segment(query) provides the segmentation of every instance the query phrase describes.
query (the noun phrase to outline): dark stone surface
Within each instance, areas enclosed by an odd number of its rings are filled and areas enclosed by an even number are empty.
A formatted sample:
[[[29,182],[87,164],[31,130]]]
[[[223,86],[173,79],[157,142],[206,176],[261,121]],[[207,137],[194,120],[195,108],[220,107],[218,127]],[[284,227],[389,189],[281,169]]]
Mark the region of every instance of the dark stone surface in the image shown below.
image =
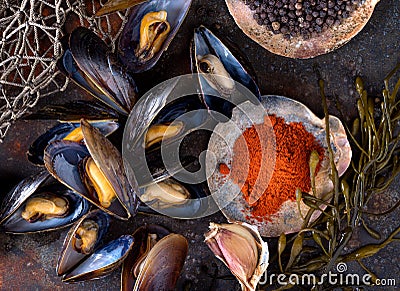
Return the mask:
[[[370,21],[362,31],[345,46],[331,53],[308,60],[297,60],[280,57],[270,53],[245,36],[236,26],[223,1],[219,0],[194,0],[186,20],[175,38],[156,66],[148,72],[135,76],[141,93],[158,83],[171,77],[190,72],[189,46],[194,28],[202,24],[209,28],[227,44],[233,44],[253,70],[263,94],[283,95],[301,101],[322,118],[322,110],[314,67],[317,66],[326,82],[326,90],[329,100],[329,109],[332,114],[339,114],[334,103],[338,103],[344,113],[341,120],[349,122],[356,113],[354,87],[353,82],[356,75],[360,75],[364,80],[370,95],[379,97],[383,86],[383,79],[399,60],[400,44],[399,40],[400,20],[398,0],[383,0],[378,4]],[[66,285],[55,274],[55,268],[62,243],[67,231],[66,229],[44,234],[20,235],[7,235],[0,232],[0,289],[29,290],[39,289],[48,290],[118,290],[120,285],[120,269],[106,278],[90,282]],[[190,249],[179,284],[179,290],[185,286],[190,290],[239,290],[240,288],[229,272],[212,254],[203,242],[203,233],[207,231],[209,221],[224,222],[223,216],[219,213],[203,219],[185,221],[161,217],[154,217],[139,215],[127,223],[114,222],[110,233],[106,240],[123,233],[130,233],[144,223],[159,223],[187,237]],[[25,152],[36,137],[55,123],[47,121],[18,121],[11,128],[8,135],[0,146],[0,182],[1,186],[0,199],[4,196],[11,187],[24,177],[38,170],[27,162]],[[368,267],[375,271],[379,278],[396,278],[398,285],[400,280],[398,254],[400,245],[396,243],[365,261]],[[79,89],[71,84],[66,92],[44,98],[39,101],[37,109],[46,104],[52,104],[66,100],[89,98]],[[378,218],[369,218],[373,226],[386,236],[399,224],[399,210],[391,215]],[[393,198],[389,199],[385,196],[377,197],[375,208],[394,203],[399,198],[398,187],[394,187],[386,194]],[[365,273],[355,264],[349,264],[349,272]],[[360,232],[353,240],[355,246],[366,238]],[[270,239],[270,251],[273,255],[276,251],[275,241]],[[212,279],[218,277],[224,279]]]

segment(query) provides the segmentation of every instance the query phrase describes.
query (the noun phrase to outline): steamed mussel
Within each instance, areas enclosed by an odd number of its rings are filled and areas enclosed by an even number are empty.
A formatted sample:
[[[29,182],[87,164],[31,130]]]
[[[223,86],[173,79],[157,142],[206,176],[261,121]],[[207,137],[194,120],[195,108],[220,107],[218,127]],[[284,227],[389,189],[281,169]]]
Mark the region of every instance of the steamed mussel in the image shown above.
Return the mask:
[[[96,279],[105,276],[120,266],[129,253],[134,243],[134,238],[129,235],[122,235],[122,236],[108,243],[104,246],[96,250],[88,257],[70,272],[63,276],[63,281],[68,282],[75,282]]]
[[[101,101],[121,114],[126,115],[130,112],[137,99],[137,90],[135,82],[125,70],[122,65],[110,50],[106,44],[92,31],[83,27],[77,27],[71,34],[65,44],[64,53],[58,64],[59,69],[67,76],[71,78],[76,84]]]
[[[218,112],[230,118],[233,107],[249,99],[255,104],[260,97],[260,91],[254,80],[229,50],[213,33],[203,26],[199,26],[195,31],[191,49],[192,67],[192,73],[198,73],[199,82],[201,89],[201,97],[204,103],[209,110]],[[242,84],[243,88],[237,85]]]
[[[180,205],[186,203],[190,197],[190,193],[184,186],[173,179],[170,178],[158,183],[150,185],[146,189],[144,193],[140,198],[143,203],[155,205],[156,208],[160,209],[169,207],[172,205]]]
[[[188,242],[181,234],[170,234],[163,238],[154,245],[143,262],[133,290],[170,290],[175,288],[176,283],[185,261],[188,250]]]
[[[163,227],[162,226],[150,224],[137,228],[133,234],[135,244],[131,251],[124,262],[121,275],[121,290],[127,291],[133,290],[136,279],[139,275],[142,264],[147,256],[149,252],[160,239],[170,234],[170,231]]]
[[[48,192],[46,192],[39,196],[32,197],[27,200],[25,205],[21,213],[22,218],[31,223],[39,221],[49,220],[53,218],[59,218],[64,217],[68,214],[68,210],[70,207],[69,202],[67,198],[60,197]]]
[[[176,34],[184,19],[190,7],[191,0],[151,0],[133,7],[128,20],[121,35],[118,48],[118,55],[122,62],[127,66],[129,70],[135,73],[142,72],[151,69],[156,63],[163,53],[168,47],[170,43]]]
[[[94,210],[81,218],[80,220],[76,222],[66,236],[58,262],[57,267],[57,274],[60,276],[69,272],[98,248],[102,243],[103,237],[107,232],[109,224],[109,220],[108,215],[100,210]]]
[[[54,177],[67,186],[81,195],[104,211],[120,219],[127,219],[136,213],[137,203],[135,191],[128,181],[126,177],[121,155],[111,142],[87,121],[82,119],[81,124],[82,131],[85,141],[85,145],[70,141],[60,140],[53,142],[46,148],[44,161],[47,169]]]
[[[170,25],[167,20],[167,12],[164,10],[156,12],[150,12],[143,16],[140,27],[140,38],[139,43],[135,51],[135,55],[139,61],[143,63],[149,60],[160,50],[170,31]]]
[[[79,122],[63,122],[56,125],[40,136],[34,141],[27,152],[28,160],[34,164],[39,165],[44,165],[43,159],[45,147],[53,141],[62,139],[72,141],[78,142],[82,141],[83,137],[82,131]],[[92,125],[98,128],[106,137],[118,129],[119,125],[116,121],[112,120],[98,120],[94,121],[89,121]]]
[[[121,290],[173,290],[183,266],[188,250],[188,241],[181,235],[168,233],[170,232],[163,227],[156,225],[147,225],[136,230],[133,235],[137,244],[126,259],[123,266]]]
[[[139,199],[145,204],[140,205],[139,211],[152,212],[151,209],[174,217],[183,217],[187,218],[200,215],[208,206],[202,199],[210,195],[205,183],[201,183],[206,179],[196,181],[185,176],[189,172],[200,177],[202,173],[200,155],[207,146],[209,135],[209,131],[201,131],[202,128],[212,128],[214,121],[209,118],[208,112],[196,95],[190,95],[174,99],[173,90],[180,80],[171,80],[159,85],[159,92],[146,95],[134,107],[126,126],[125,131],[129,141],[125,142],[124,155],[134,172],[140,188]],[[199,147],[192,147],[195,142]]]
[[[77,194],[53,180],[49,178],[49,174],[44,171],[34,175],[23,180],[8,193],[5,197],[1,208],[0,221],[1,227],[5,232],[16,233],[26,233],[52,230],[67,226],[73,223],[86,213],[89,209],[89,204]]]

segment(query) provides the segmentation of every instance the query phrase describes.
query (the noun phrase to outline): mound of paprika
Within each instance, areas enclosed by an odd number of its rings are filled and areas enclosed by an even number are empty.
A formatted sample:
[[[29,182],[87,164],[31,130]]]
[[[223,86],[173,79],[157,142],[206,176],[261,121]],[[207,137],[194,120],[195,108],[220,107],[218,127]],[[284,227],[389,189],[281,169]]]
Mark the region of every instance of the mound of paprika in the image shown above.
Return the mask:
[[[324,149],[312,134],[307,131],[302,123],[296,122],[286,123],[284,119],[273,115],[269,116],[270,122],[266,116],[263,124],[254,125],[243,132],[242,137],[237,139],[234,145],[233,152],[233,159],[231,167],[231,178],[236,184],[240,185],[244,199],[248,202],[251,213],[251,217],[259,221],[270,220],[272,215],[276,214],[284,202],[288,200],[296,200],[295,192],[298,187],[304,192],[309,192],[311,187],[309,161],[310,155],[314,149],[318,152],[320,160],[316,169],[316,174],[319,170],[321,162],[324,157]],[[268,150],[275,149],[275,167],[269,167],[270,161],[260,162],[266,156],[261,153],[264,149]],[[275,144],[271,145],[271,139],[263,139],[270,129],[271,123],[275,134]],[[248,165],[248,172],[244,173],[245,166]],[[252,197],[257,197],[259,200],[252,200]]]

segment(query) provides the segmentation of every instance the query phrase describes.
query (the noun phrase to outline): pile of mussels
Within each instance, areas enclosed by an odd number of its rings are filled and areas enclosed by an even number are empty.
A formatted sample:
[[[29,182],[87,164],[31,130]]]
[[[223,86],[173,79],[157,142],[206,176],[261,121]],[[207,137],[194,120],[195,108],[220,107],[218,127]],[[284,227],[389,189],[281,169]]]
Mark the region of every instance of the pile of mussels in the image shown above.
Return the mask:
[[[150,166],[156,187],[152,184],[142,185],[128,180],[120,152],[107,137],[126,121],[127,116],[135,106],[138,96],[136,85],[130,73],[138,73],[152,68],[177,32],[186,15],[190,5],[190,0],[167,1],[153,0],[135,6],[120,38],[116,54],[92,31],[83,27],[76,28],[64,41],[64,53],[58,64],[58,68],[79,86],[102,102],[75,101],[69,104],[46,107],[33,114],[30,118],[58,119],[59,123],[38,138],[30,147],[27,154],[30,162],[43,167],[38,173],[22,181],[11,190],[4,199],[0,213],[1,230],[10,233],[27,233],[48,231],[70,226],[56,269],[63,281],[72,282],[94,279],[108,274],[124,262],[122,274],[122,290],[169,290],[174,288],[186,258],[188,247],[187,240],[181,235],[171,233],[161,226],[147,225],[139,228],[131,235],[125,235],[105,244],[104,238],[112,219],[129,220],[139,211],[147,209],[143,203],[156,204],[161,208],[189,205],[191,199],[210,195],[208,188],[203,185],[186,185],[173,178],[171,173],[161,166]],[[160,143],[167,139],[174,140],[188,128],[181,122],[168,126],[181,115],[193,110],[201,109],[217,111],[229,117],[233,104],[221,98],[214,98],[204,92],[215,91],[224,97],[229,97],[238,82],[248,88],[256,97],[260,97],[259,89],[248,73],[222,42],[203,26],[195,30],[191,51],[193,73],[197,73],[201,91],[197,94],[183,98],[156,113],[147,111],[145,144],[139,145],[145,147],[147,161],[157,161],[160,157]],[[245,290],[254,290],[268,263],[268,249],[256,229],[244,223],[210,224],[210,232],[206,234],[206,241],[211,249],[231,270]],[[151,104],[164,96],[153,96],[145,101]],[[138,192],[145,186],[144,194],[139,199]],[[205,122],[211,115],[197,121]],[[188,158],[187,163],[192,163],[193,159]]]

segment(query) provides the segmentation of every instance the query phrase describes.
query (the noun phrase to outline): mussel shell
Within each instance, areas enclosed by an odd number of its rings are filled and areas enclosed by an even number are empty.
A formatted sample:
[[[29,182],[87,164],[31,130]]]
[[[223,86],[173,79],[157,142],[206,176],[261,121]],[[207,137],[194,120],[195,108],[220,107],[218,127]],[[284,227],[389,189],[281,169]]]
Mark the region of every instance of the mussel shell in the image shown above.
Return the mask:
[[[160,239],[170,234],[170,231],[161,226],[151,224],[140,227],[135,231],[133,235],[135,243],[132,249],[129,254],[124,261],[122,269],[121,278],[121,290],[126,291],[134,290],[133,289],[135,283],[135,279],[133,276],[133,270],[135,265],[137,261],[143,254],[146,249],[147,238],[149,233],[156,234],[158,239]]]
[[[131,168],[134,173],[138,183],[141,187],[161,181],[169,177],[182,170],[182,166],[187,167],[197,161],[197,156],[193,156],[183,153],[181,156],[176,149],[180,149],[177,145],[186,135],[202,128],[213,129],[214,121],[209,116],[207,111],[204,106],[199,102],[197,97],[191,94],[196,93],[195,89],[189,88],[184,88],[184,94],[177,95],[185,84],[187,85],[186,80],[192,84],[196,83],[192,76],[184,76],[181,78],[175,78],[164,82],[158,85],[140,99],[131,112],[124,130],[123,155],[127,162],[126,167]],[[160,143],[146,150],[143,145],[148,128],[152,125],[162,123],[170,122],[175,120],[184,122],[184,127],[175,138],[171,138],[162,142],[163,150],[160,150]],[[173,159],[174,164],[170,163],[167,170],[162,157],[162,152],[167,152]],[[127,177],[131,178],[131,174]]]
[[[95,84],[94,91],[101,87],[102,95],[96,94],[95,96],[122,114],[128,114],[136,101],[136,86],[133,80],[124,70],[122,66],[110,51],[108,47],[95,33],[88,29],[83,27],[78,27],[71,33],[69,43],[73,59],[77,64],[80,70],[84,73],[85,79],[89,78],[91,82]]]
[[[69,189],[59,184],[43,186],[41,189],[29,197],[37,197],[45,193],[52,193],[68,200],[69,204],[69,210],[67,215],[63,217],[57,217],[41,221],[38,221],[31,223],[22,218],[21,214],[26,203],[22,203],[18,209],[4,222],[2,226],[5,232],[14,233],[27,233],[43,231],[48,231],[65,227],[73,223],[83,215],[86,214],[89,209],[89,203],[84,199]]]
[[[203,26],[201,26],[195,30],[191,53],[192,63],[192,72],[200,73],[198,66],[197,56],[204,56],[210,54],[217,56],[233,80],[241,84],[250,90],[251,93],[255,96],[254,100],[250,99],[254,104],[261,96],[259,89],[257,85],[253,79],[239,62],[222,42],[209,30]],[[217,111],[230,117],[232,108],[237,104],[239,104],[247,100],[232,100],[234,104],[230,103],[226,98],[220,98],[221,94],[210,86],[201,74],[199,74],[199,79],[202,90],[202,97],[205,104],[210,110]],[[238,95],[241,98],[248,97],[248,93]]]
[[[60,71],[70,78],[76,84],[80,87],[106,104],[112,108],[117,109],[115,110],[120,111],[120,108],[115,104],[116,102],[115,100],[111,100],[103,93],[97,88],[95,83],[88,78],[86,74],[80,69],[78,65],[75,61],[72,54],[71,50],[69,46],[64,49],[64,53],[58,62],[57,65]]]
[[[107,107],[101,103],[93,101],[81,100],[75,100],[63,104],[53,105],[47,105],[40,109],[36,112],[26,116],[24,119],[31,120],[55,120],[73,122],[79,122],[80,119],[83,118],[90,120],[117,120],[119,116],[117,112],[109,107]]]
[[[96,12],[95,16],[99,17],[108,14],[126,9],[139,4],[148,0],[109,0]]]
[[[81,123],[82,131],[84,136],[86,145],[93,159],[98,167],[107,179],[115,191],[120,204],[124,207],[127,213],[127,219],[132,215],[135,215],[137,211],[138,201],[136,194],[139,188],[136,183],[132,185],[129,182],[126,175],[121,154],[114,146],[100,131],[82,118]]]
[[[195,95],[190,95],[182,97],[171,102],[161,109],[151,122],[150,126],[160,124],[164,124],[174,122],[182,121],[183,127],[178,135],[170,140],[177,140],[180,136],[185,135],[193,131],[206,124],[209,120],[209,116],[206,111],[204,106],[198,99]],[[156,147],[152,146],[151,148],[146,150],[147,151],[155,148],[159,148],[160,143],[158,143]],[[163,140],[163,145],[169,142],[164,140]]]
[[[89,192],[81,178],[80,167],[81,161],[90,154],[86,146],[72,141],[58,140],[51,143],[46,147],[44,160],[46,168],[56,179],[107,213],[121,219],[128,219],[129,215],[124,206],[120,203],[119,199],[115,199],[108,209],[101,206],[97,197],[95,197]]]
[[[153,92],[148,92],[143,96],[139,100],[135,105],[129,115],[127,123],[124,130],[124,135],[127,139],[126,145],[127,155],[130,156],[129,153],[134,152],[139,148],[143,148],[144,138],[146,132],[153,120],[157,115],[165,106],[170,99],[171,95],[179,81],[179,78],[174,80],[168,80],[156,86],[151,90]],[[126,156],[125,152],[123,156]],[[135,155],[131,157],[137,156]]]
[[[135,173],[135,177],[137,178],[140,188],[147,186],[151,184],[157,183],[169,178],[180,171],[184,168],[193,167],[197,160],[195,157],[188,155],[183,156],[179,156],[179,162],[173,165],[169,165],[167,169],[166,167],[163,158],[162,152],[159,150],[154,150],[149,153],[146,153],[145,160],[144,162],[138,164],[136,168],[134,169]],[[146,172],[149,171],[150,175]],[[174,144],[170,144],[171,147]],[[175,158],[178,159],[178,157]]]
[[[133,290],[174,290],[176,283],[184,264],[188,250],[188,242],[182,235],[176,234],[171,234],[159,240],[156,244],[150,251],[144,263],[144,265],[137,279]]]
[[[118,47],[118,55],[124,65],[126,65],[131,72],[138,73],[151,69],[156,63],[163,53],[168,47],[173,38],[176,34],[183,21],[185,18],[191,4],[191,0],[150,0],[150,1],[140,4],[132,8],[129,18],[121,34],[121,35]],[[138,60],[135,54],[135,50],[139,42],[140,36],[140,26],[142,18],[148,13],[162,10],[167,11],[167,21],[169,22],[171,29],[160,50],[149,60],[143,63]]]
[[[88,196],[89,194],[80,177],[78,166],[79,162],[89,155],[89,153],[85,145],[71,141],[58,140],[51,143],[46,147],[44,161],[46,167],[49,172],[55,178],[65,185],[83,196]]]
[[[192,156],[193,151],[176,151],[182,143],[182,139],[187,137],[190,133],[204,127],[210,128],[214,125],[207,125],[211,120],[203,104],[194,95],[189,95],[175,100],[169,103],[154,117],[149,126],[174,122],[183,122],[183,127],[177,135],[161,142],[156,143],[149,148],[145,150],[145,162],[136,163],[135,171],[138,182],[141,187],[153,183],[161,181],[180,171],[183,168],[193,167],[197,160],[196,156]],[[163,153],[169,153],[170,159],[174,155],[180,162],[173,165],[168,165],[168,170],[164,164]],[[147,172],[147,167],[151,175],[151,180]],[[164,149],[161,152],[161,143]],[[192,142],[199,142],[197,139]],[[144,173],[146,175],[140,175]]]
[[[170,179],[186,188],[190,194],[190,198],[184,203],[177,205],[173,205],[160,209],[157,208],[149,203],[149,206],[145,203],[140,205],[138,210],[143,213],[153,214],[155,211],[164,215],[171,217],[183,219],[190,219],[201,216],[201,214],[207,212],[210,207],[208,199],[201,199],[211,195],[206,182],[195,184],[190,184],[181,182],[175,179],[170,177]]]
[[[50,176],[48,172],[44,170],[37,173],[24,179],[11,190],[4,198],[1,206],[0,213],[0,225],[16,211],[31,195],[37,191],[37,190]]]
[[[58,262],[57,267],[57,272],[58,276],[64,275],[68,272],[79,263],[86,257],[88,257],[88,254],[83,254],[75,250],[73,244],[73,239],[76,232],[83,222],[89,219],[95,221],[98,225],[99,229],[96,242],[94,246],[94,250],[100,245],[104,236],[107,232],[109,224],[109,219],[107,214],[100,210],[94,210],[84,216],[74,224],[66,236]]]
[[[110,242],[106,245],[97,250],[80,264],[71,272],[65,275],[62,280],[66,282],[73,282],[90,280],[105,276],[117,268],[121,264],[128,254],[132,247],[134,243],[134,238],[130,235],[123,235],[117,239]]]
[[[50,142],[62,139],[68,135],[72,131],[80,126],[80,123],[59,123],[47,131],[36,139],[32,144],[27,152],[27,156],[29,161],[36,165],[44,165],[43,157],[44,155],[44,150]],[[112,133],[118,129],[119,125],[117,122],[111,120],[107,121],[91,121],[91,124],[100,129],[101,132],[106,136]]]

